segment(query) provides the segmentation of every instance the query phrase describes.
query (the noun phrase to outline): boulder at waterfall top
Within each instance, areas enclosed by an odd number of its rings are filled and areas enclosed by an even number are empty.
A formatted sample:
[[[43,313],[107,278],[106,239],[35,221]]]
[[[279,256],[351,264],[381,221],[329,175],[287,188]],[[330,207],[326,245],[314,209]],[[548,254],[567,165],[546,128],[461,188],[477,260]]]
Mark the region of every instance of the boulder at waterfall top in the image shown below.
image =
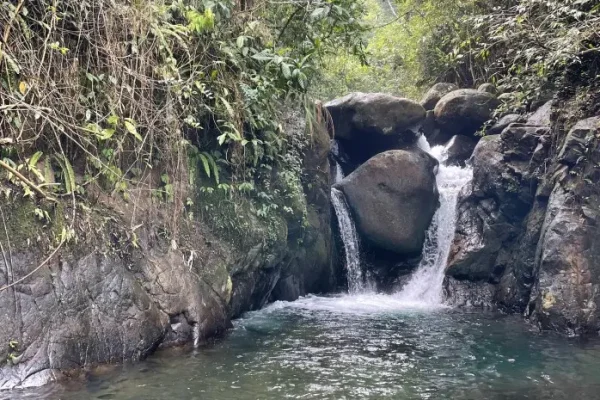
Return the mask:
[[[350,157],[358,164],[362,163],[374,155],[387,150],[403,148],[413,144],[419,139],[416,127],[425,117],[425,111],[422,106],[411,100],[380,93],[353,93],[326,103],[325,108],[331,117],[335,138],[343,142]]]
[[[447,83],[437,83],[429,89],[429,90],[424,96],[420,104],[428,111],[433,110],[442,97],[451,92],[459,89],[455,84]]]
[[[470,89],[462,89],[449,93],[440,99],[434,110],[436,122],[440,130],[447,135],[461,134],[471,136],[487,121],[490,119],[494,110],[499,104],[499,100],[492,94],[482,91]]]
[[[356,219],[357,228],[362,237],[375,246],[399,254],[415,254],[421,251],[427,230],[438,203],[438,197],[434,170],[438,164],[436,160],[428,154],[418,149],[409,151],[403,150],[393,150],[382,153],[374,157],[336,185],[344,193]]]

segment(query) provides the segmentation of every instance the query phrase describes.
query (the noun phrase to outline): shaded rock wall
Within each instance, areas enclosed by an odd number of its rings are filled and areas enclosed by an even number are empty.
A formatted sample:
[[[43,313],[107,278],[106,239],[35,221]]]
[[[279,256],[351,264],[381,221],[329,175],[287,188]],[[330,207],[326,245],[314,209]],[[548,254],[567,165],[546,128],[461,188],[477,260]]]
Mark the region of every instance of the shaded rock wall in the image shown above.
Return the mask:
[[[129,203],[98,193],[98,202],[79,213],[75,226],[77,239],[62,247],[49,263],[26,280],[0,292],[0,359],[9,361],[0,367],[0,389],[37,385],[76,374],[100,364],[135,361],[150,355],[157,347],[187,344],[198,345],[228,330],[231,320],[246,311],[261,308],[270,300],[293,300],[304,294],[331,291],[336,284],[331,261],[331,235],[329,219],[329,136],[324,128],[315,131],[303,154],[306,176],[303,180],[307,214],[303,225],[293,218],[280,224],[277,232],[267,232],[259,220],[254,221],[256,235],[245,240],[246,245],[241,247],[216,236],[201,222],[184,219],[173,226],[174,204],[157,203],[144,189],[131,195],[137,201]],[[0,234],[0,289],[32,271],[57,244],[62,228],[66,227],[71,215],[68,202],[59,204],[51,214],[52,223],[42,223],[34,215],[35,206],[31,201],[11,202],[0,203],[7,234]],[[304,123],[296,119],[287,129],[304,129]]]

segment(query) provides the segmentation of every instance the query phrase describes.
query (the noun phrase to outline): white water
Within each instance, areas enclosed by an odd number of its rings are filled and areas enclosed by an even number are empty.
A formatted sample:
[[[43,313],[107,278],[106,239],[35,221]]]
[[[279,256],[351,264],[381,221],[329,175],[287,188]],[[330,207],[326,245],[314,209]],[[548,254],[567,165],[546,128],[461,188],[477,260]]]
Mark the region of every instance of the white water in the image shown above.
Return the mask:
[[[447,156],[446,147],[437,145],[428,152],[440,162],[440,164],[436,178],[440,197],[440,206],[434,215],[432,223],[428,230],[423,250],[421,262],[409,281],[396,296],[401,301],[415,305],[430,306],[437,306],[442,305],[443,299],[442,288],[448,256],[454,235],[456,220],[456,209],[458,195],[463,186],[472,179],[472,169],[468,167],[462,168],[458,166],[444,166],[443,162]]]
[[[339,230],[344,246],[345,253],[348,287],[350,293],[358,293],[365,290],[365,282],[360,261],[360,249],[357,232],[344,195],[339,189],[331,188],[331,199],[338,220]],[[341,170],[338,165],[338,170]]]

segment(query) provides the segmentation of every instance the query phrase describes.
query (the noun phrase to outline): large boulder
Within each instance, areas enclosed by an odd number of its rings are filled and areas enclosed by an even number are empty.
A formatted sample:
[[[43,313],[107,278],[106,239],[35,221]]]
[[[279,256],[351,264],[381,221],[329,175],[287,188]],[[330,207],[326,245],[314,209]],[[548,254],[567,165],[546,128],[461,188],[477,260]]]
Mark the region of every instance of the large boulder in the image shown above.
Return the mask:
[[[434,111],[437,123],[441,130],[449,135],[460,134],[471,136],[487,121],[491,118],[494,110],[499,104],[498,99],[493,95],[486,92],[470,89],[462,89],[450,93],[444,96],[437,104]]]
[[[426,231],[431,221],[438,203],[435,175],[437,160],[421,150],[416,149],[411,151],[399,150],[384,152],[374,157],[360,167],[336,186],[343,191],[352,210],[361,236],[376,247],[399,254],[411,255],[420,253],[425,237]]]
[[[342,142],[348,155],[356,164],[360,164],[377,154],[386,150],[404,148],[408,147],[416,142],[418,138],[418,125],[425,119],[425,109],[417,103],[411,100],[380,93],[352,93],[346,96],[326,103],[325,108],[329,114],[333,123],[333,129],[335,138]]]
[[[437,83],[426,93],[421,101],[421,105],[428,111],[433,110],[442,97],[451,92],[460,89],[455,84],[449,83]]]

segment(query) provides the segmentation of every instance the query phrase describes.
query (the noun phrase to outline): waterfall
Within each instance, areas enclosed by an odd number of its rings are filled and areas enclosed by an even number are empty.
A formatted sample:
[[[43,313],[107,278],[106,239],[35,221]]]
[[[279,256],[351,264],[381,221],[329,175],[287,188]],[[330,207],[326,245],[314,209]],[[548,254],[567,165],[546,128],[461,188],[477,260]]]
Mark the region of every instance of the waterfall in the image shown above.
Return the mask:
[[[338,220],[339,230],[344,246],[345,253],[348,287],[350,293],[356,293],[364,291],[365,287],[364,279],[360,261],[360,254],[358,237],[352,217],[344,195],[339,189],[331,188],[331,200]]]
[[[443,146],[435,146],[428,152],[440,162],[440,164],[436,178],[440,197],[440,206],[434,215],[432,223],[428,229],[422,255],[422,259],[418,267],[408,282],[397,295],[402,301],[430,306],[440,305],[443,301],[442,288],[447,260],[454,235],[456,223],[456,212],[458,195],[463,186],[472,179],[472,169],[468,166],[464,168],[457,166],[447,166],[442,163],[447,157],[447,149]]]

